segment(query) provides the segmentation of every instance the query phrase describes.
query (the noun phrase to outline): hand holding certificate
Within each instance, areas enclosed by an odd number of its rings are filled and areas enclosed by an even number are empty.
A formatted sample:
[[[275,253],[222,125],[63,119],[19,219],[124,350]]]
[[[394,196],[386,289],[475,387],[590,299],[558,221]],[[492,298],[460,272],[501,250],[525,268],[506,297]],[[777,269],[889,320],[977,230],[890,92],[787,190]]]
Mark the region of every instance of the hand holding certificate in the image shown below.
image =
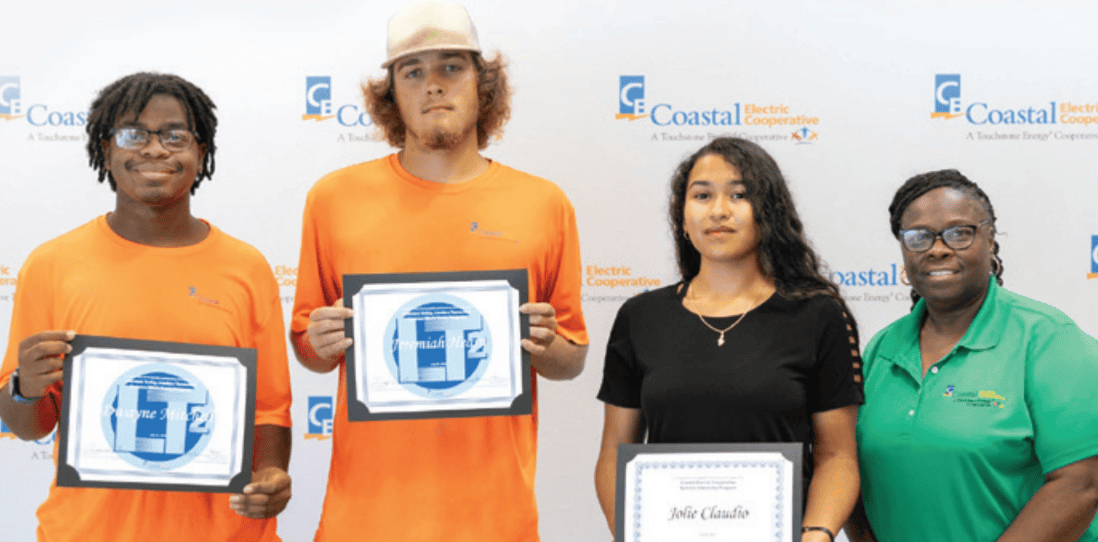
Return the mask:
[[[801,443],[791,444],[701,444],[623,445],[619,448],[615,537],[618,542],[742,540],[756,542],[791,542],[798,539],[801,519]]]
[[[530,355],[521,348],[521,339],[528,336],[528,318],[517,310],[527,299],[527,276],[525,270],[496,271],[404,274],[350,275],[344,277],[344,305],[353,309],[354,317],[346,322],[347,334],[354,339],[346,354],[349,421],[530,414],[532,410]]]

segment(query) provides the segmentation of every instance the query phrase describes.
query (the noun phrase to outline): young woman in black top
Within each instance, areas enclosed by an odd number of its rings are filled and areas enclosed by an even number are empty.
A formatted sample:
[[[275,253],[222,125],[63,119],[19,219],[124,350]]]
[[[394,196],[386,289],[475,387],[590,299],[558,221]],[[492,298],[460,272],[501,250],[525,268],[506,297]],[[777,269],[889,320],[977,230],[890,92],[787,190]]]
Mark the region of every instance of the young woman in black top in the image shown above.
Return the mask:
[[[600,502],[613,532],[617,449],[622,443],[805,442],[808,452],[805,462],[806,501],[804,542],[829,541],[848,518],[860,490],[854,431],[858,407],[863,401],[857,329],[835,285],[818,272],[819,261],[805,239],[802,225],[778,165],[762,148],[744,139],[719,137],[678,166],[672,185],[670,216],[682,282],[636,296],[622,305],[610,334],[599,399],[605,403],[604,431],[595,479]]]

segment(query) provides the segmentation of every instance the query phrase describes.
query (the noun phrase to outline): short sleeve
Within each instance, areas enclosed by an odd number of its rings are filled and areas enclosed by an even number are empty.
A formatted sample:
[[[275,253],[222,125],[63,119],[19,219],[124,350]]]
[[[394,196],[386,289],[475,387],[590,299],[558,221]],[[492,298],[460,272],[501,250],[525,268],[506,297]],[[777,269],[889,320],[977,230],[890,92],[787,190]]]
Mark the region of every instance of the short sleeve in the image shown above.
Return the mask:
[[[1041,336],[1031,341],[1026,372],[1026,402],[1033,421],[1035,452],[1045,474],[1074,462],[1098,455],[1098,410],[1095,406],[1094,391],[1098,384],[1098,341],[1087,335],[1073,323],[1059,323],[1052,329],[1045,328]]]
[[[37,257],[43,248],[39,247],[28,258],[19,272],[13,303],[13,309],[8,336],[9,340],[0,369],[0,388],[7,386],[11,375],[18,366],[19,343],[30,335],[44,331],[54,330],[57,326],[53,319],[52,266],[48,264],[48,259]],[[61,381],[47,387],[46,394],[53,403],[55,416],[59,416],[62,393]]]
[[[603,402],[620,407],[637,409],[641,407],[640,394],[643,375],[638,366],[633,347],[628,311],[629,305],[628,301],[619,311],[612,328],[607,347],[603,372],[603,381],[597,397]]]
[[[48,266],[38,264],[37,251],[32,253],[19,271],[14,295],[12,316],[8,336],[8,343],[0,370],[0,381],[6,382],[8,377],[18,366],[18,355],[19,343],[25,338],[35,333],[52,329],[51,312],[53,305],[50,286],[51,280]]]
[[[813,413],[864,403],[862,368],[857,331],[853,319],[849,314],[834,298],[822,298],[819,323],[820,329],[815,372],[815,382],[808,386],[808,410]]]
[[[562,192],[558,221],[559,232],[556,237],[560,244],[556,267],[551,273],[555,278],[547,301],[555,308],[558,325],[557,333],[576,344],[587,344],[589,340],[581,304],[582,270],[578,229],[574,209]]]
[[[318,214],[323,217],[323,213],[317,210],[319,203],[318,187],[314,187],[308,195],[303,215],[302,236],[294,305],[291,317],[291,331],[296,334],[303,334],[308,327],[310,314],[314,309],[332,304],[340,297],[339,286],[329,275],[323,265],[325,261],[321,253],[322,247],[321,237],[317,222]]]
[[[270,267],[265,262],[260,275],[253,279],[258,282],[255,312],[257,319],[254,335],[255,346],[257,350],[257,370],[255,423],[277,425],[285,427],[291,427],[290,407],[292,399],[281,300],[276,280],[270,271]]]

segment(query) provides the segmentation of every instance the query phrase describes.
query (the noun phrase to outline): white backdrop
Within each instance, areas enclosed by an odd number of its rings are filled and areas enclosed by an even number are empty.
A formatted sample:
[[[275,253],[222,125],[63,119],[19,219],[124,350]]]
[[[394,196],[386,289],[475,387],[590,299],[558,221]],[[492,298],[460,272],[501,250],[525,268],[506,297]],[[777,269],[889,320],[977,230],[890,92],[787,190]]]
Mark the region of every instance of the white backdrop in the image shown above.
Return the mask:
[[[687,2],[561,0],[543,3],[471,0],[467,3],[487,51],[501,50],[509,60],[514,88],[513,119],[486,155],[560,184],[576,206],[583,250],[585,312],[592,338],[587,370],[572,382],[542,382],[538,485],[542,539],[549,542],[608,538],[591,482],[602,423],[602,405],[595,399],[608,330],[620,302],[639,291],[676,281],[665,208],[670,173],[679,161],[714,135],[728,133],[758,139],[784,169],[812,241],[844,288],[865,340],[909,309],[898,247],[888,231],[887,204],[902,180],[924,171],[954,166],[983,186],[997,208],[1007,287],[1067,311],[1090,334],[1098,333],[1098,286],[1087,274],[1098,273],[1093,203],[1098,195],[1098,4],[1089,1],[1011,2]],[[8,328],[17,271],[33,247],[113,208],[113,195],[85,164],[83,115],[97,90],[121,76],[139,70],[175,72],[203,87],[220,108],[217,175],[197,192],[194,212],[264,252],[282,283],[287,316],[291,308],[304,196],[315,180],[332,169],[391,153],[360,120],[360,80],[381,74],[387,20],[404,2],[230,2],[142,3],[107,0],[93,3],[10,2],[4,7],[0,62],[0,331]],[[312,374],[291,361],[294,392],[294,498],[280,518],[280,535],[289,542],[311,540],[322,502],[331,442],[324,433],[336,376]],[[23,443],[0,427],[0,511],[7,541],[33,540],[34,512],[53,476],[52,443]],[[330,77],[330,104],[337,118],[306,120],[306,77]],[[939,96],[957,116],[934,118]]]

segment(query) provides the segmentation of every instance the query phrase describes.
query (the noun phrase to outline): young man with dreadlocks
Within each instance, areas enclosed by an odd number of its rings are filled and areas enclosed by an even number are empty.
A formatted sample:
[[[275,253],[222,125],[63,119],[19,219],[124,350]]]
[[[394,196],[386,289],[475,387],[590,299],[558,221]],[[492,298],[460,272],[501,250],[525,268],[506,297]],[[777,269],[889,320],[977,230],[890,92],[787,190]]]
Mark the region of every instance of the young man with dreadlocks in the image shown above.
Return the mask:
[[[320,373],[339,368],[339,388],[333,435],[333,457],[317,541],[341,541],[362,538],[392,541],[538,541],[535,497],[536,415],[510,416],[349,423],[347,419],[344,352],[351,342],[344,332],[344,321],[352,312],[341,306],[343,274],[387,273],[526,268],[529,274],[529,303],[519,309],[530,316],[530,339],[522,341],[536,373],[553,380],[571,379],[582,371],[588,338],[580,306],[581,268],[574,210],[562,191],[551,182],[508,168],[479,154],[509,116],[509,91],[501,59],[484,60],[467,10],[451,2],[424,2],[408,6],[389,21],[387,76],[364,87],[370,115],[399,153],[332,172],[311,188],[306,205],[291,339],[303,366]]]
[[[284,508],[291,494],[287,469],[290,450],[290,388],[279,291],[269,265],[258,251],[191,214],[190,198],[203,179],[213,176],[216,120],[213,102],[194,84],[171,74],[135,73],[106,86],[92,104],[87,127],[90,164],[116,193],[116,209],[35,249],[20,270],[7,349],[0,372],[0,418],[22,439],[41,439],[57,426],[62,398],[62,359],[76,333],[124,338],[257,348],[256,423],[252,481],[239,495],[59,487],[54,484],[37,513],[39,541],[278,541],[275,516]]]

